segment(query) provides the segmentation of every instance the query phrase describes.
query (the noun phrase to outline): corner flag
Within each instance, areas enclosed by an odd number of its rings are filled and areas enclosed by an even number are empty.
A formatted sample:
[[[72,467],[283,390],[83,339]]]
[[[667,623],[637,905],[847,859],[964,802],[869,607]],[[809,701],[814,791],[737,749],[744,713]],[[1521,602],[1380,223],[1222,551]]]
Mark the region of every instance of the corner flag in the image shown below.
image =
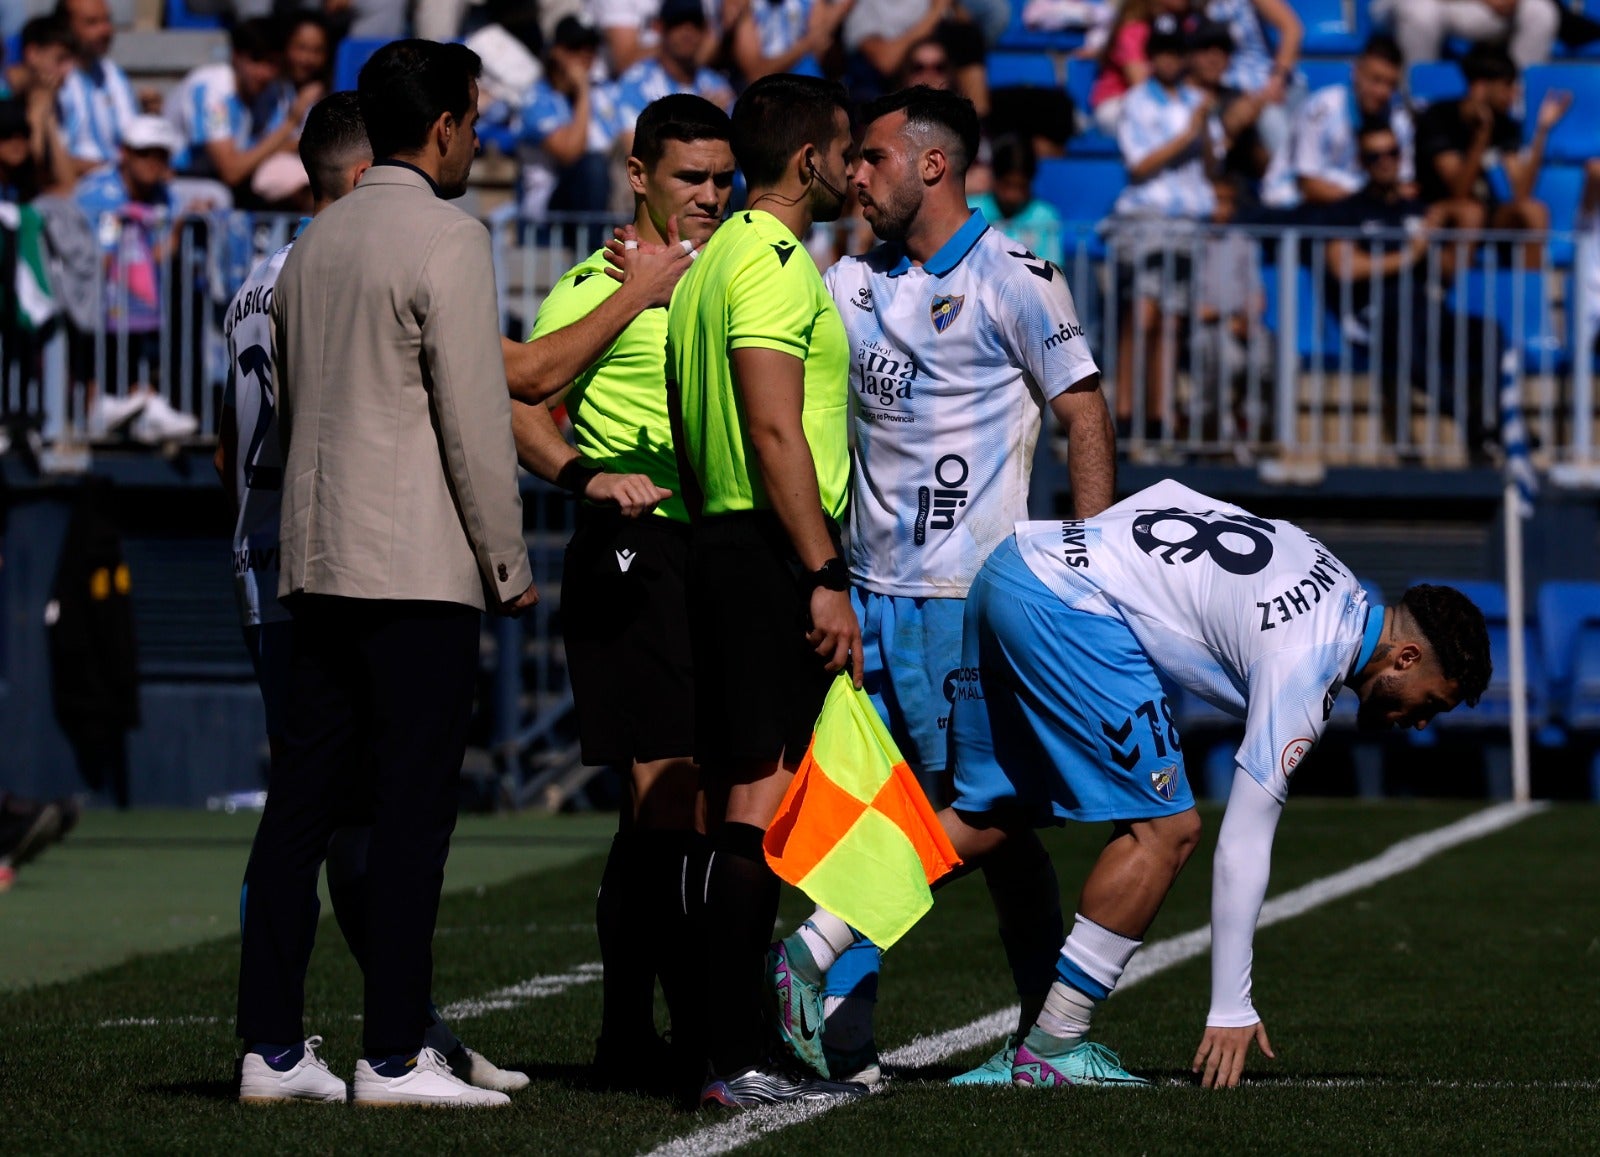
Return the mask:
[[[841,918],[883,950],[893,945],[933,904],[929,885],[960,864],[930,805],[867,695],[854,687],[847,673],[839,675],[826,697],[808,751],[763,841],[768,863],[779,877],[801,889],[816,903]]]
[[[1514,489],[1516,498],[1513,512],[1524,518],[1532,517],[1534,499],[1538,489],[1537,475],[1530,456],[1526,423],[1524,416],[1520,369],[1517,353],[1508,350],[1502,361],[1499,394],[1500,422],[1500,438],[1503,449],[1508,490]]]

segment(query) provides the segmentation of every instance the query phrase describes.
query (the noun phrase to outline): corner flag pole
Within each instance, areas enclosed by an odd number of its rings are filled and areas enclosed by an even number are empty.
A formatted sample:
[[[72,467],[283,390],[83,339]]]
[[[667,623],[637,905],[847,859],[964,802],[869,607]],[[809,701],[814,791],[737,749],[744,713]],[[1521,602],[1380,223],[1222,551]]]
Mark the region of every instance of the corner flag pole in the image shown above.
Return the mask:
[[[1519,356],[1515,351],[1506,351],[1501,367],[1500,404],[1500,436],[1505,455],[1504,504],[1504,533],[1510,680],[1512,783],[1514,801],[1527,802],[1530,798],[1530,755],[1527,695],[1527,661],[1525,651],[1525,595],[1522,521],[1531,516],[1538,480],[1531,461],[1522,406]]]
[[[1520,803],[1530,800],[1530,754],[1525,643],[1524,584],[1521,499],[1517,482],[1508,476],[1505,489],[1504,532],[1510,676],[1511,738],[1511,763],[1513,799]]]

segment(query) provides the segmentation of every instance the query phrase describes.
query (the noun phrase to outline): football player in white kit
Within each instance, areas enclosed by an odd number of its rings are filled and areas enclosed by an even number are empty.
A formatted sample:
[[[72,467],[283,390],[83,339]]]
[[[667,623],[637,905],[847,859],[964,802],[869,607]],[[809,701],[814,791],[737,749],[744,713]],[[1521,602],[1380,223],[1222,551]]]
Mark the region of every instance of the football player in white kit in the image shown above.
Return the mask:
[[[969,100],[921,85],[886,97],[864,110],[865,135],[852,185],[881,246],[835,265],[824,275],[850,339],[853,437],[850,554],[853,599],[862,629],[866,687],[913,770],[936,799],[947,768],[950,709],[960,686],[963,599],[986,556],[1027,513],[1030,469],[1047,407],[1066,431],[1075,513],[1085,518],[1109,506],[1114,494],[1114,434],[1096,367],[1062,270],[996,231],[967,203],[964,178],[978,148],[979,120]],[[871,1002],[876,990],[877,950],[820,909],[804,927],[774,949],[771,969],[780,1027],[801,1058],[833,1078],[872,1081],[878,1074],[871,1036]],[[1047,962],[1063,936],[1058,902],[1056,919],[1008,927],[1002,933],[1022,991],[1027,1024],[1054,979]],[[1044,849],[1031,834],[988,862],[989,887],[1056,896],[1055,876]],[[804,1003],[804,1024],[825,1023],[820,1042],[791,1030]]]
[[[1368,730],[1426,726],[1435,715],[1479,700],[1491,676],[1490,647],[1483,613],[1453,587],[1415,585],[1392,607],[1373,606],[1347,568],[1313,538],[1288,522],[1262,519],[1168,479],[1091,518],[1019,523],[983,564],[966,601],[962,665],[952,718],[955,802],[938,816],[962,861],[974,866],[1046,823],[1112,821],[1114,830],[1083,886],[1072,930],[1049,963],[1054,978],[1030,1025],[959,1081],[1040,1086],[1146,1084],[1088,1035],[1093,1010],[1115,987],[1200,835],[1200,827],[1163,678],[1246,722],[1212,870],[1212,1003],[1193,1067],[1206,1087],[1235,1087],[1252,1044],[1274,1055],[1251,993],[1253,935],[1267,889],[1272,841],[1293,773],[1322,735],[1339,692],[1347,687],[1359,697],[1358,724]],[[1003,927],[1049,922],[1051,898],[991,888]]]
[[[276,759],[288,690],[291,619],[278,601],[279,513],[283,467],[279,444],[272,370],[269,315],[274,287],[293,241],[259,264],[236,294],[223,321],[230,357],[215,464],[237,512],[233,543],[236,592],[246,639],[266,709],[269,746]],[[354,91],[334,93],[310,111],[299,144],[318,212],[351,191],[373,160]],[[253,1100],[345,1100],[345,1085],[315,1055],[314,1038],[304,1047],[275,1056],[245,1055],[241,1071],[241,1097]],[[338,924],[357,961],[365,967],[366,847],[371,828],[357,824],[336,830],[327,853],[328,886]],[[448,1058],[454,1076],[478,1087],[510,1092],[529,1084],[526,1074],[501,1069],[460,1042],[432,1008],[425,1043]],[[362,802],[349,801],[356,817]]]
[[[1009,1042],[986,1065],[1018,1085],[1140,1084],[1109,1051],[1087,1039],[1093,1008],[1113,990],[1201,833],[1171,708],[1158,675],[1245,722],[1214,862],[1212,904],[1212,994],[1207,1026],[1193,1065],[1207,1087],[1236,1086],[1252,1043],[1272,1056],[1266,1029],[1251,1000],[1252,939],[1268,885],[1272,840],[1294,771],[1323,733],[1339,692],[1348,686],[1359,698],[1358,723],[1365,728],[1424,727],[1436,714],[1478,701],[1491,676],[1489,640],[1482,612],[1452,587],[1415,586],[1394,607],[1374,607],[1350,572],[1316,540],[1288,522],[1262,519],[1167,479],[1089,519],[1021,523],[987,560],[967,599],[963,669],[973,677],[953,709],[956,802],[939,817],[962,859],[976,861],[1020,832],[1050,823],[1112,821],[1115,829],[1084,884],[1073,928],[1054,961],[1056,978],[1030,1032]]]

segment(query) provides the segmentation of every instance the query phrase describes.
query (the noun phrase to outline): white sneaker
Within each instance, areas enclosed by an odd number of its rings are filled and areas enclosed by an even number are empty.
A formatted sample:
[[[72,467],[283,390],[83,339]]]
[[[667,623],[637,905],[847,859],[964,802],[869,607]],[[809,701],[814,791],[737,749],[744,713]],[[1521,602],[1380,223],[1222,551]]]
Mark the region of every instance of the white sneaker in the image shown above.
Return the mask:
[[[90,437],[102,438],[116,431],[139,415],[151,400],[152,394],[143,389],[136,388],[126,396],[113,396],[99,390],[89,406],[87,418]]]
[[[345,1082],[332,1074],[325,1062],[318,1058],[315,1051],[324,1041],[320,1036],[313,1036],[304,1042],[304,1056],[292,1069],[282,1072],[272,1069],[261,1055],[253,1052],[246,1054],[242,1061],[239,1102],[258,1103],[304,1100],[340,1104],[347,1100],[348,1090]]]
[[[177,411],[159,393],[150,395],[130,428],[130,434],[134,440],[151,445],[167,441],[183,439],[193,436],[198,430],[199,420],[192,415]]]
[[[449,1055],[450,1069],[455,1076],[476,1088],[511,1093],[527,1087],[531,1079],[523,1072],[502,1069],[469,1047],[462,1045]]]
[[[454,1075],[443,1055],[430,1048],[422,1048],[409,1072],[396,1078],[378,1075],[366,1059],[358,1060],[354,1082],[354,1103],[366,1106],[418,1105],[444,1107],[498,1107],[510,1104],[510,1099],[504,1092],[475,1088]]]

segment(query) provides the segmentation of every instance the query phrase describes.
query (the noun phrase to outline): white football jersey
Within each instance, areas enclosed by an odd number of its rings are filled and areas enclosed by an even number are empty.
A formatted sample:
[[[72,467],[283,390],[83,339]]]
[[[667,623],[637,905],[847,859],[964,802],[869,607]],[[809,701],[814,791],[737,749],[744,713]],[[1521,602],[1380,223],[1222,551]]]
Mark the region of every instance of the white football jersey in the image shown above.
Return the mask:
[[[246,627],[290,618],[278,601],[280,497],[283,473],[271,362],[270,310],[274,288],[292,242],[258,265],[235,296],[224,319],[229,358],[225,402],[235,414],[233,457],[235,490],[239,504],[233,540],[235,587],[242,620]]]
[[[851,341],[854,453],[851,511],[851,571],[854,582],[875,593],[909,597],[964,597],[985,558],[1027,513],[1029,478],[1045,404],[1097,371],[1063,272],[988,226],[981,213],[976,213],[925,265],[912,266],[899,244],[884,244],[864,256],[844,258],[824,274]]]
[[[1238,763],[1280,803],[1285,800],[1293,771],[1322,735],[1336,699],[1362,646],[1370,606],[1361,584],[1317,540],[1289,522],[1262,519],[1168,479],[1135,494],[1091,519],[1021,523],[1015,528],[1021,555],[1032,572],[1067,604],[1087,612],[1120,617],[1133,632],[1156,667],[1178,685],[1246,722]]]

